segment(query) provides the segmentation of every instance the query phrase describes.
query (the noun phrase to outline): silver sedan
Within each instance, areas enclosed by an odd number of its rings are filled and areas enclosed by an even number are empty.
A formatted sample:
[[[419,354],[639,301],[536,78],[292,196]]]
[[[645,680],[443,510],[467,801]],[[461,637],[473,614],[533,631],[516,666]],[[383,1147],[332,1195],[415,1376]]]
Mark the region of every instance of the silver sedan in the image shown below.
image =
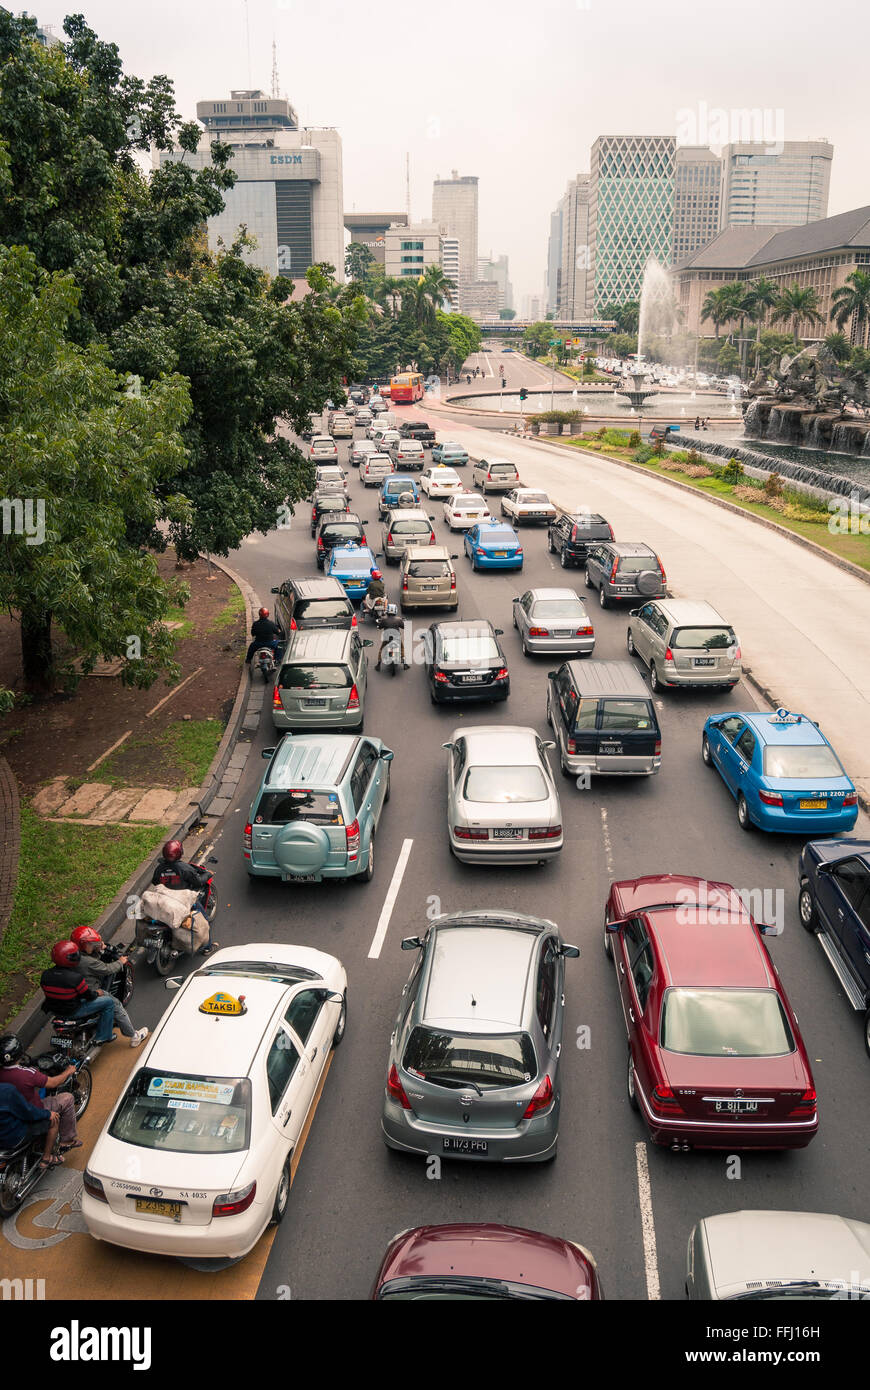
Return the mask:
[[[540,588],[528,590],[513,600],[513,624],[520,634],[524,654],[539,653],[570,653],[583,657],[592,654],[595,643],[594,630],[584,602],[574,590],[566,588]]]
[[[563,848],[563,836],[560,801],[546,751],[556,746],[551,742],[543,742],[532,727],[496,725],[492,726],[459,726],[444,746],[447,751],[447,811],[450,846],[455,857],[464,863],[521,864],[545,863]]]

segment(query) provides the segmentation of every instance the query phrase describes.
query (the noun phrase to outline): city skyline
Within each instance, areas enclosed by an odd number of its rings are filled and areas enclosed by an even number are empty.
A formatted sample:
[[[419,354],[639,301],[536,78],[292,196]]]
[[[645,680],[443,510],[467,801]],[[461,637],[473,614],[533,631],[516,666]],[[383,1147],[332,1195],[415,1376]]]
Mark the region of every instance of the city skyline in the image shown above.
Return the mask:
[[[348,46],[349,11],[337,0],[308,11],[285,0],[249,0],[250,68],[244,0],[186,0],[182,7],[158,0],[141,9],[95,0],[83,7],[87,22],[104,40],[117,43],[126,71],[145,78],[165,72],[174,83],[179,111],[190,120],[204,94],[244,87],[270,88],[273,36],[277,45],[281,96],[286,92],[302,126],[335,126],[341,135],[344,155],[344,208],[347,213],[406,206],[405,153],[410,151],[411,219],[430,217],[432,183],[455,168],[479,176],[479,241],[509,256],[515,297],[539,293],[545,274],[550,213],[571,177],[587,166],[590,148],[598,135],[676,133],[690,111],[700,128],[712,113],[772,112],[788,140],[829,139],[835,148],[828,211],[832,215],[870,202],[861,130],[849,105],[861,81],[867,17],[836,0],[825,11],[829,33],[853,32],[857,40],[837,53],[837,84],[805,81],[806,70],[819,71],[821,62],[809,0],[775,0],[766,7],[764,34],[787,36],[788,64],[770,62],[775,40],[758,41],[757,8],[742,0],[731,7],[727,29],[683,0],[668,0],[655,11],[655,24],[637,0],[626,0],[621,21],[639,40],[632,54],[613,48],[612,12],[596,0],[566,6],[547,0],[533,29],[517,0],[506,0],[495,27],[488,12],[471,11],[447,0],[438,17],[446,30],[459,23],[467,42],[437,66],[437,82],[421,83],[412,39],[395,28],[391,83],[361,85],[359,75],[370,61],[384,62],[383,33],[361,25]],[[523,99],[512,103],[485,94],[476,119],[474,91],[486,88],[487,72],[515,81]],[[72,7],[50,0],[34,8],[39,21],[60,33],[64,16]],[[617,120],[601,114],[612,109],[614,72],[607,55],[618,61],[621,86]],[[679,88],[650,80],[655,71],[679,71]],[[721,146],[698,128],[695,139],[680,142]],[[322,51],[323,64],[302,58]],[[552,43],[556,20],[562,42]]]

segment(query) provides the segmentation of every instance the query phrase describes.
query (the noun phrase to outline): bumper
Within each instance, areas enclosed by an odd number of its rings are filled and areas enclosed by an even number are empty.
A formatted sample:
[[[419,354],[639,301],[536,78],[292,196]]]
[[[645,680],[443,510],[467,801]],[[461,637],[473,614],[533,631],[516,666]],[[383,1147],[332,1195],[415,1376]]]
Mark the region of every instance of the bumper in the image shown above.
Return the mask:
[[[409,592],[400,596],[401,608],[433,607],[457,609],[459,602],[458,596],[455,589],[441,594],[435,593],[422,594]]]
[[[532,865],[553,857],[562,850],[564,841],[562,835],[557,839],[537,841],[524,840],[520,842],[488,841],[472,841],[457,839],[451,830],[450,841],[453,854],[461,863],[498,866],[505,865]]]
[[[433,684],[432,688],[433,698],[436,704],[493,701],[507,698],[510,691],[510,683],[506,682],[492,683],[485,685],[473,685],[458,687]]]
[[[571,774],[578,775],[585,770],[598,775],[617,776],[623,775],[640,776],[648,776],[660,771],[661,756],[633,757],[622,755],[615,755],[600,757],[592,755],[563,755],[562,759],[565,767]]]
[[[423,1156],[437,1155],[446,1158],[483,1163],[518,1162],[542,1162],[553,1156],[558,1137],[559,1105],[558,1099],[548,1112],[507,1131],[479,1129],[463,1126],[461,1133],[455,1127],[441,1127],[421,1121],[399,1105],[388,1099],[383,1103],[382,1130],[385,1142],[390,1148]],[[486,1141],[486,1153],[462,1153],[444,1150],[443,1141],[446,1137]]]
[[[318,883],[327,880],[345,879],[357,876],[361,866],[357,861],[352,864],[331,868],[325,868],[310,877],[306,876],[295,879],[292,875],[285,880],[292,886],[295,880],[300,886],[306,886],[310,882]],[[257,864],[251,859],[245,859],[246,869],[250,876],[278,879],[285,879],[285,871],[273,864],[269,865]]]
[[[595,635],[591,637],[573,638],[555,638],[525,637],[525,644],[528,651],[537,654],[554,654],[571,653],[582,657],[591,655],[595,645]]]
[[[667,1119],[656,1115],[649,1108],[646,1097],[636,1084],[636,1093],[641,1111],[649,1129],[652,1142],[669,1147],[675,1143],[686,1144],[694,1148],[737,1150],[754,1149],[780,1150],[806,1147],[818,1131],[818,1114],[807,1120],[720,1124],[712,1121]]]
[[[656,598],[661,598],[666,594],[663,585],[654,594],[640,594],[635,587],[629,588],[611,587],[608,581],[604,581],[601,586],[607,599],[612,602],[632,602],[636,604],[642,604]]]
[[[837,811],[817,812],[786,812],[780,808],[764,806],[759,802],[757,811],[748,799],[751,820],[762,830],[782,833],[806,835],[831,835],[853,830],[859,813],[857,806]]]
[[[361,728],[363,724],[363,709],[350,715],[345,711],[313,711],[307,716],[302,712],[287,714],[272,710],[272,721],[275,729],[284,732],[301,732],[329,729],[352,732]]]
[[[736,666],[728,669],[721,668],[714,670],[699,668],[684,671],[676,670],[664,670],[661,681],[662,685],[673,687],[730,686],[736,685],[742,677],[742,667]]]
[[[98,1240],[141,1252],[180,1257],[190,1256],[232,1258],[240,1258],[251,1250],[268,1224],[273,1203],[254,1203],[247,1211],[236,1216],[222,1217],[205,1225],[185,1225],[167,1218],[137,1221],[123,1218],[107,1205],[82,1192],[82,1213],[91,1236]]]
[[[471,556],[472,562],[478,569],[509,570],[521,570],[523,566],[523,555],[515,556],[497,557],[484,555],[484,556],[475,555]]]

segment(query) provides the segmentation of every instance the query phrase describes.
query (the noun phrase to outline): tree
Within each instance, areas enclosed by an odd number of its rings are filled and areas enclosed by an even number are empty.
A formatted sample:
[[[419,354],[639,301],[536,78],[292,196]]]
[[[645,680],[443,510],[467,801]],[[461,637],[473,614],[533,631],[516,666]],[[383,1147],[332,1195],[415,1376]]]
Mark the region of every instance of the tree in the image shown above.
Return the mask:
[[[499,319],[505,321],[509,321],[516,318],[516,311],[513,309],[503,309],[499,311]]]
[[[370,249],[361,243],[351,242],[346,249],[345,258],[345,274],[349,281],[366,282],[371,267],[375,261]]]
[[[760,343],[762,326],[769,312],[778,301],[779,293],[777,285],[772,281],[762,276],[750,283],[746,295],[746,303],[749,317],[756,323],[755,368],[757,372],[760,362]]]
[[[762,366],[766,367],[779,365],[780,360],[784,354],[792,354],[794,350],[794,340],[790,335],[776,332],[775,330],[767,329],[762,332],[759,345],[759,359]]]
[[[730,342],[726,342],[720,347],[716,357],[716,363],[719,369],[728,374],[734,373],[740,362],[740,358],[738,352]]]
[[[422,293],[429,302],[431,313],[430,317],[433,321],[436,313],[441,310],[444,304],[449,304],[452,294],[456,288],[455,282],[445,275],[441,267],[433,264],[426,267],[421,278],[420,285]]]
[[[56,678],[52,631],[58,625],[83,658],[86,674],[100,657],[125,657],[121,680],[130,685],[149,686],[161,671],[177,677],[172,636],[161,621],[176,590],[160,579],[154,557],[128,540],[131,521],[148,530],[161,514],[183,521],[189,510],[185,500],[166,491],[186,466],[180,430],[191,409],[187,381],[175,374],[144,388],[117,377],[107,364],[105,350],[92,344],[84,347],[69,343],[66,330],[82,296],[69,275],[42,273],[28,249],[0,247],[0,450],[5,498],[3,536],[0,542],[0,602],[7,613],[20,615],[23,672],[26,688],[37,693],[51,689]]]
[[[812,288],[801,288],[796,283],[782,291],[771,315],[771,323],[791,322],[794,342],[798,343],[798,327],[804,321],[812,326],[823,323],[823,317],[819,311],[819,303],[817,291]]]
[[[540,321],[531,325],[524,331],[522,343],[524,348],[530,356],[538,357],[546,355],[549,349],[550,340],[555,336],[552,322]]]
[[[847,339],[843,333],[828,334],[824,341],[824,347],[838,364],[843,364],[849,361],[852,354],[852,349]]]
[[[734,315],[734,293],[731,285],[725,285],[715,290],[708,292],[702,305],[701,312],[701,322],[712,321],[715,328],[715,336],[718,341],[720,334],[720,328],[726,323],[730,322]]]
[[[870,272],[856,270],[846,277],[846,283],[833,292],[831,299],[831,319],[841,330],[849,319],[853,319],[853,334],[863,346],[866,325],[870,316]]]

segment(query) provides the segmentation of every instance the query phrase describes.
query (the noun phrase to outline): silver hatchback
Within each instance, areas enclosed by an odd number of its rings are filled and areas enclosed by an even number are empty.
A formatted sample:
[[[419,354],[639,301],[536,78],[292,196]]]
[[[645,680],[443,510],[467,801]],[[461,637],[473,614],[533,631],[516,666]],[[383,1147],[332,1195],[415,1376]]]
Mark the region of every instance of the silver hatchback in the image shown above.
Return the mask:
[[[528,590],[513,600],[513,625],[519,632],[524,654],[539,653],[571,653],[582,657],[591,655],[595,644],[594,629],[583,601],[573,590],[566,588],[542,588]]]
[[[390,1046],[382,1118],[383,1136],[388,1147],[407,1152],[489,1162],[538,1162],[552,1159],[556,1154],[560,1107],[560,1064],[564,1009],[564,959],[580,955],[577,947],[565,944],[554,921],[504,911],[483,910],[444,915],[433,920],[424,936],[404,938],[401,948],[420,952],[405,986]]]
[[[718,686],[733,690],[742,675],[741,650],[735,631],[707,601],[676,599],[658,599],[631,610],[626,639],[629,654],[640,658],[649,667],[651,688],[655,691],[676,686]]]

